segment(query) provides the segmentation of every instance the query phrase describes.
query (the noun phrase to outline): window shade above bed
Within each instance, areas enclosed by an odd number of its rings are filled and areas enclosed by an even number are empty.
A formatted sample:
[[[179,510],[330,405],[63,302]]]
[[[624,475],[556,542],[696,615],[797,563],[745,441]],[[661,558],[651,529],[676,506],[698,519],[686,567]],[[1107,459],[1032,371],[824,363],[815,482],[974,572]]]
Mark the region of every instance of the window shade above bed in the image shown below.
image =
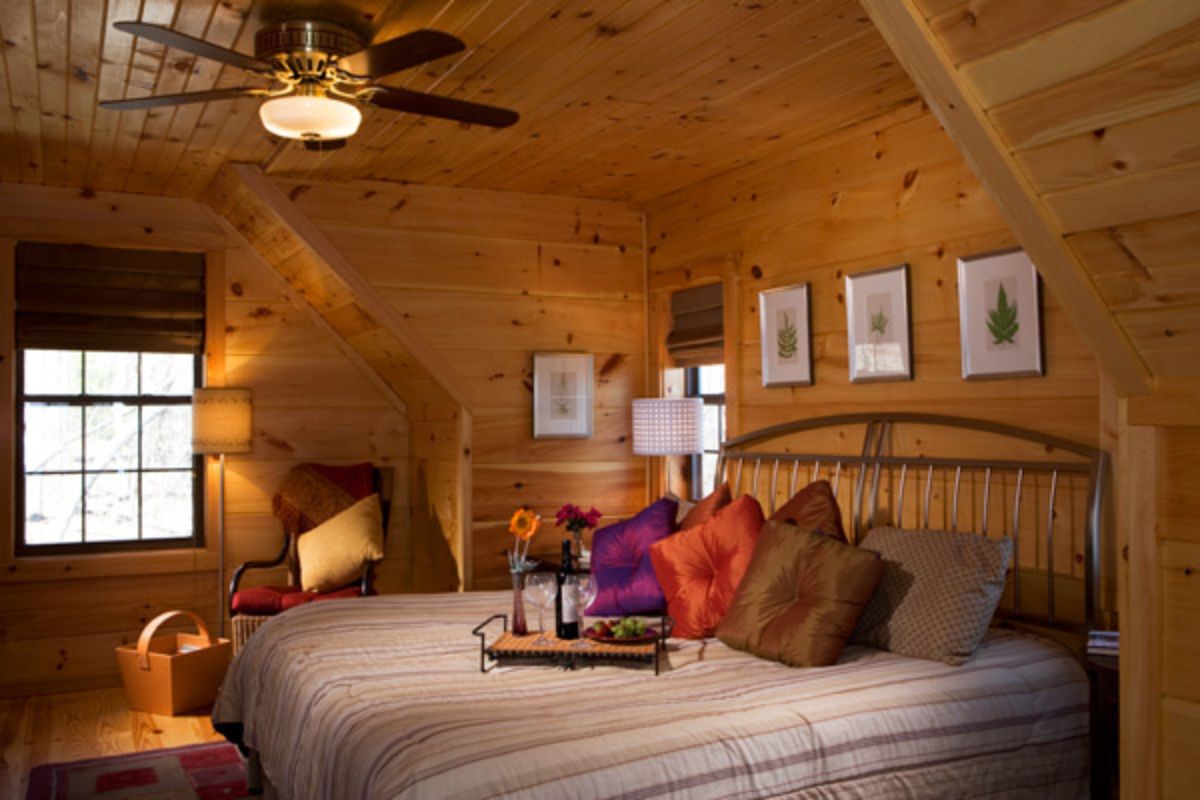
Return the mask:
[[[680,367],[690,367],[724,362],[723,332],[723,285],[718,283],[674,292],[671,297],[672,326],[666,342],[668,354],[674,365]]]

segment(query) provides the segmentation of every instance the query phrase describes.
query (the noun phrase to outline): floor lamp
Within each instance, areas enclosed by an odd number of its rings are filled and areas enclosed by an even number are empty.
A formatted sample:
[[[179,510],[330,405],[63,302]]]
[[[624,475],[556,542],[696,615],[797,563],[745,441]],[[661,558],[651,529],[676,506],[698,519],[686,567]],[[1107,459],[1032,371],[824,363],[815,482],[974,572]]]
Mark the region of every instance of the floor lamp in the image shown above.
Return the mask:
[[[192,446],[195,454],[216,454],[219,458],[218,507],[217,517],[218,529],[218,592],[219,636],[224,637],[225,603],[225,564],[224,507],[225,455],[250,452],[252,445],[252,396],[250,388],[199,388],[194,390],[192,407],[193,411]]]
[[[699,398],[644,398],[632,400],[633,416],[632,434],[634,455],[653,456],[694,455],[703,452],[703,400]],[[666,491],[671,492],[669,464],[666,470]]]

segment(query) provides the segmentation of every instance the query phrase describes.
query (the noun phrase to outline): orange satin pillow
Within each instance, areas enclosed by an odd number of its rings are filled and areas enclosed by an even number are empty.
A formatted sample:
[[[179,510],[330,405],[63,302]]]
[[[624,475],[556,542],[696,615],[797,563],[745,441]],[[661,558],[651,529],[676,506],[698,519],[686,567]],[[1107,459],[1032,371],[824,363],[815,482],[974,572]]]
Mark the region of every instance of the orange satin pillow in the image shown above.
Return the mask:
[[[716,634],[725,645],[792,666],[823,666],[835,663],[883,573],[883,562],[878,555],[814,531],[772,520],[764,525],[748,569]]]
[[[842,523],[841,513],[831,486],[825,479],[811,483],[795,495],[771,516],[770,520],[785,522],[803,529],[817,531],[843,542],[848,541]]]
[[[761,506],[752,496],[744,495],[721,509],[706,522],[656,542],[650,550],[652,564],[667,601],[669,614],[674,620],[673,635],[683,638],[704,638],[712,635],[725,614],[750,561],[764,518]]]
[[[702,524],[708,520],[718,511],[729,504],[732,500],[730,489],[728,485],[723,483],[720,487],[691,506],[679,524],[678,529],[682,531]]]

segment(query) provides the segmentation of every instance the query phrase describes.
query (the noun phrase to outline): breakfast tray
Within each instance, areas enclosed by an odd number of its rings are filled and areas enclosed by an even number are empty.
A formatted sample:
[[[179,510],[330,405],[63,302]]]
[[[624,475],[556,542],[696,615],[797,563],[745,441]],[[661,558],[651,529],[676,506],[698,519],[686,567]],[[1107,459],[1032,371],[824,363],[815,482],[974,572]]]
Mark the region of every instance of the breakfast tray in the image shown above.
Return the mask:
[[[601,664],[633,665],[638,664],[653,664],[656,676],[660,671],[660,656],[665,650],[666,637],[662,632],[668,630],[665,618],[659,634],[653,641],[635,644],[614,644],[583,638],[572,640],[560,640],[547,633],[544,644],[538,641],[544,637],[537,632],[519,636],[508,631],[508,619],[506,614],[495,614],[471,631],[480,639],[480,670],[485,673],[491,669],[487,663],[513,665],[549,665],[570,669]],[[489,644],[485,629],[496,620],[502,620],[503,632]]]

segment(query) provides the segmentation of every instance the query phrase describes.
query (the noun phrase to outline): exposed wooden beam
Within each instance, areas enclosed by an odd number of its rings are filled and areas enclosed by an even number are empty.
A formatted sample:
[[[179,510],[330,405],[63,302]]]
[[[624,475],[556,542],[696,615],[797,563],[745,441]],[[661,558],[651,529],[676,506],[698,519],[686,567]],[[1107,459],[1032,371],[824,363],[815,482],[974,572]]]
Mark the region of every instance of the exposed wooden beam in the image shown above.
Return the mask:
[[[1009,224],[1058,301],[1094,349],[1099,360],[1122,396],[1149,392],[1153,379],[1145,363],[1105,304],[1078,257],[1066,243],[1056,223],[989,120],[971,88],[936,39],[913,0],[862,0],[863,6],[944,127]]]
[[[362,355],[340,336],[336,330],[280,275],[271,266],[253,246],[243,238],[240,232],[224,217],[214,214],[219,223],[233,240],[240,240],[245,243],[247,253],[263,266],[267,272],[278,280],[279,289],[292,304],[303,313],[305,318],[318,329],[328,334],[338,351],[368,380],[376,387],[392,407],[403,413],[407,413],[407,408],[403,400],[389,383],[364,359]],[[224,302],[223,294],[210,292],[209,297],[219,297]],[[224,355],[222,351],[222,374]]]
[[[439,357],[408,323],[348,261],[315,224],[255,165],[229,164],[223,167],[204,194],[204,200],[233,226],[322,318],[328,327],[349,343],[409,406],[446,401],[470,409],[468,387],[445,360]]]

